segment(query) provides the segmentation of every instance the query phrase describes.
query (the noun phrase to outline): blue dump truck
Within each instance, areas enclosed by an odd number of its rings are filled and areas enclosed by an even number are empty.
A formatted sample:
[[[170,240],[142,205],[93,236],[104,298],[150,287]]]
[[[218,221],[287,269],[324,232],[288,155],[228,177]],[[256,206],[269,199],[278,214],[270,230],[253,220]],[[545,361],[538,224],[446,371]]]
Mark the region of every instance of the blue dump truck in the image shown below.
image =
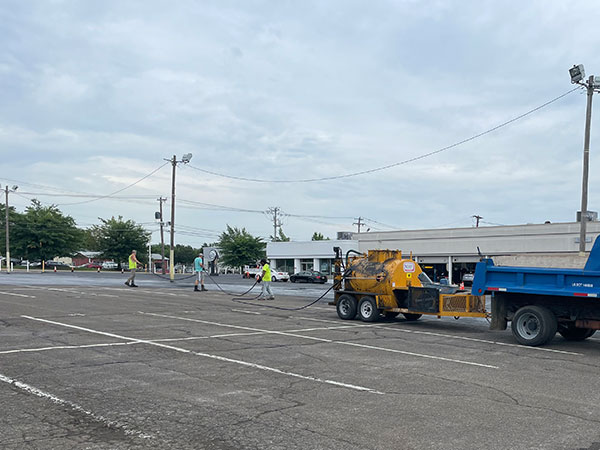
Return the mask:
[[[484,258],[477,264],[472,287],[472,294],[478,296],[488,294],[492,296],[491,312],[492,319],[490,329],[495,330],[505,330],[510,320],[513,335],[519,343],[531,346],[543,345],[553,339],[557,332],[567,340],[580,341],[591,337],[600,326],[600,236],[594,243],[584,269],[495,266],[492,259]]]

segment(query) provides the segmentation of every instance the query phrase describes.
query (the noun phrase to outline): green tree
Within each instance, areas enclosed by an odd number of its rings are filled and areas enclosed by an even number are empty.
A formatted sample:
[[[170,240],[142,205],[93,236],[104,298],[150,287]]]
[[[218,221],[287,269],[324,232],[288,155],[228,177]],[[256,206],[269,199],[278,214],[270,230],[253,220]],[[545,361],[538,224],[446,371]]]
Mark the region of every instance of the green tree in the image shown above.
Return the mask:
[[[290,240],[291,239],[287,236],[286,236],[281,227],[279,227],[278,235],[276,237],[270,236],[271,241],[276,242],[289,242]]]
[[[72,217],[63,215],[55,205],[42,206],[40,202],[34,199],[26,210],[24,214],[17,214],[14,218],[14,224],[11,229],[11,244],[14,254],[31,260],[49,260],[61,256],[70,256],[80,249],[83,238],[83,231],[75,226],[75,221]]]
[[[5,256],[6,252],[6,240],[5,236],[6,222],[5,205],[0,203],[0,254]],[[9,206],[9,225],[12,238],[15,222],[22,215],[16,211],[14,207]],[[11,259],[17,255],[14,249],[14,242],[11,250]]]
[[[150,239],[151,233],[145,230],[142,226],[137,224],[132,220],[123,220],[122,215],[117,218],[105,219],[100,218],[102,225],[96,225],[91,228],[91,232],[95,239],[98,245],[97,250],[102,252],[103,258],[111,258],[121,266],[121,263],[127,260],[132,250],[137,250],[137,257],[142,263],[147,263],[147,246]]]
[[[187,265],[193,264],[194,260],[202,250],[191,246],[187,245],[176,244],[174,250],[175,260],[175,264],[179,264],[179,263]],[[157,244],[151,246],[152,253],[161,254],[161,244]],[[165,258],[168,259],[170,252],[170,245],[166,244],[165,247]]]
[[[241,230],[235,227],[231,227],[227,224],[227,230],[220,235],[218,246],[221,250],[221,257],[223,263],[232,267],[240,267],[247,264],[253,264],[258,260],[266,256],[265,252],[266,244],[260,237],[254,237],[243,228]]]
[[[325,238],[323,234],[319,232],[314,232],[311,240],[314,241],[329,240],[329,237]]]

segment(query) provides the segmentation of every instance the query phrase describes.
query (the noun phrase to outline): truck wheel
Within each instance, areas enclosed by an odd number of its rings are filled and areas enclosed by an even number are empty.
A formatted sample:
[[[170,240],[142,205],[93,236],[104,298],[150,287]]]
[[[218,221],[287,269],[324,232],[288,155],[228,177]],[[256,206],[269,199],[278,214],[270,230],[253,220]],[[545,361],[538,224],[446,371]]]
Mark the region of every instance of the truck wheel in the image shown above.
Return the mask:
[[[339,298],[336,305],[336,309],[339,317],[344,320],[351,320],[355,318],[357,313],[357,300],[353,296],[346,294],[342,294]]]
[[[578,328],[571,324],[566,325],[561,325],[558,330],[559,334],[564,338],[569,341],[582,341],[590,337],[594,334],[596,330],[587,328]]]
[[[358,305],[358,315],[362,321],[369,322],[374,322],[378,320],[380,315],[376,302],[374,298],[370,296],[364,296],[360,301]]]
[[[422,314],[407,313],[403,313],[403,315],[407,321],[415,321],[422,317]]]
[[[557,320],[554,314],[546,308],[538,306],[525,306],[518,309],[512,321],[511,326],[512,332],[516,340],[521,344],[531,346],[537,346],[542,345],[550,341],[555,335],[558,327]]]

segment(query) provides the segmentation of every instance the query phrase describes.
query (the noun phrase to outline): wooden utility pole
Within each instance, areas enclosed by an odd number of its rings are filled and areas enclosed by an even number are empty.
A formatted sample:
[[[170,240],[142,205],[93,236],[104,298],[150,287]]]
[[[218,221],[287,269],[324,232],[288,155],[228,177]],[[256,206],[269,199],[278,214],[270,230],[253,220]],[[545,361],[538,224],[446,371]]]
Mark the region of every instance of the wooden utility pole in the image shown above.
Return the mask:
[[[476,219],[476,227],[479,227],[479,222],[484,218],[478,215],[473,215],[472,217]]]
[[[585,128],[583,164],[582,189],[582,194],[580,220],[580,234],[579,251],[581,255],[585,254],[586,248],[586,230],[588,218],[587,204],[588,202],[588,188],[589,166],[590,128],[591,130],[592,99],[594,91],[594,76],[590,76],[587,85],[585,85],[587,90],[587,102]]]
[[[364,222],[362,222],[363,218],[361,217],[356,218],[358,219],[354,219],[358,221],[352,224],[355,225],[357,225],[358,233],[362,232],[361,231],[361,227],[364,226]]]

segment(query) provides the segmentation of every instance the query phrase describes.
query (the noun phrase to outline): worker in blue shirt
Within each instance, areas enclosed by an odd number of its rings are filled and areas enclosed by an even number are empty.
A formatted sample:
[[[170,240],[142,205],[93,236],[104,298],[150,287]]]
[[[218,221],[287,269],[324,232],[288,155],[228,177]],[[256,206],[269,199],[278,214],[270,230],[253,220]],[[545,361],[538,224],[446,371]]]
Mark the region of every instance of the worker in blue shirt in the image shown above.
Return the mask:
[[[194,268],[197,276],[195,282],[194,291],[205,291],[207,290],[204,285],[204,278],[203,257],[201,252],[194,260]],[[201,286],[201,289],[198,288],[199,282]]]

